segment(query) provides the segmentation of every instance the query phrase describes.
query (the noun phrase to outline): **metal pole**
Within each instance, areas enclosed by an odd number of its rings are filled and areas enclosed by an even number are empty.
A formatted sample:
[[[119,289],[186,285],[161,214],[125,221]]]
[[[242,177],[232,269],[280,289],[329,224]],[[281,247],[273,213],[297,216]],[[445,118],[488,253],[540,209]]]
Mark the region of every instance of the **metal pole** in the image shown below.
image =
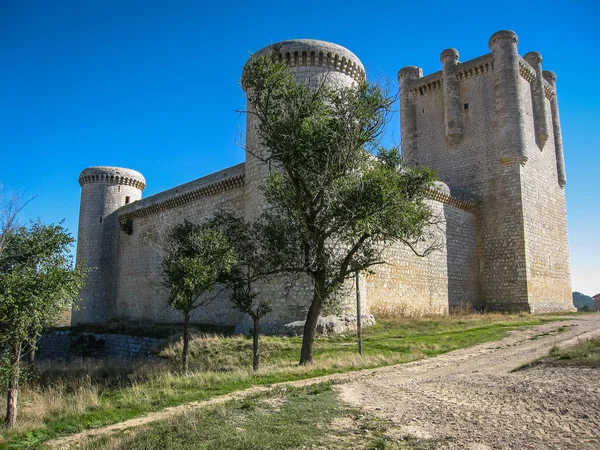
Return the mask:
[[[360,272],[356,271],[356,290],[357,312],[357,332],[358,348],[358,352],[362,357],[362,330],[361,303],[359,273]]]

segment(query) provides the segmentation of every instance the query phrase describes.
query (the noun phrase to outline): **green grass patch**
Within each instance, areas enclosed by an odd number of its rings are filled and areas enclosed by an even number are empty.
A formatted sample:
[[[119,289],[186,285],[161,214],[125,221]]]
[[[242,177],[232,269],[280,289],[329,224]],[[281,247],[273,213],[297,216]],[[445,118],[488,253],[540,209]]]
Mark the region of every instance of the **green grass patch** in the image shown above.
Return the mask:
[[[406,362],[505,337],[508,331],[521,327],[536,325],[560,319],[542,316],[493,314],[442,318],[383,321],[364,331],[363,358],[357,356],[354,335],[317,338],[315,346],[315,365],[308,367],[297,367],[301,338],[261,337],[262,369],[257,373],[251,372],[251,340],[241,336],[198,335],[191,341],[192,367],[194,372],[186,378],[177,374],[181,343],[175,342],[165,347],[160,353],[162,357],[159,362],[145,361],[143,376],[133,369],[130,375],[119,373],[117,384],[107,375],[108,379],[103,383],[93,376],[95,367],[87,368],[88,384],[82,384],[80,379],[70,380],[64,373],[62,384],[45,384],[40,379],[38,387],[34,384],[23,389],[21,397],[21,429],[3,435],[5,441],[0,447],[17,449],[36,448],[46,440],[118,422],[185,402],[202,400],[250,387]],[[118,371],[120,366],[110,362],[97,362],[109,367],[99,367],[103,372]]]
[[[341,404],[329,383],[302,388],[281,389],[271,393],[226,403],[217,407],[181,414],[166,421],[153,423],[140,429],[83,443],[82,448],[92,450],[110,448],[114,450],[139,450],[153,448],[176,450],[208,449],[221,450],[272,450],[311,448],[343,449],[352,448],[379,449],[400,449],[415,448],[415,441],[401,437],[394,437],[389,434],[390,423],[364,415],[357,409]]]
[[[594,338],[579,343],[571,347],[563,349],[556,346],[551,349],[548,357],[543,360],[544,364],[555,366],[568,366],[583,367],[600,368],[600,338]]]
[[[548,356],[544,357],[523,365],[513,370],[515,372],[522,370],[526,370],[537,366],[558,367],[586,367],[600,369],[600,338],[593,338],[579,343],[569,348],[561,348],[557,346],[552,347]],[[558,329],[557,332],[563,332],[564,330]]]

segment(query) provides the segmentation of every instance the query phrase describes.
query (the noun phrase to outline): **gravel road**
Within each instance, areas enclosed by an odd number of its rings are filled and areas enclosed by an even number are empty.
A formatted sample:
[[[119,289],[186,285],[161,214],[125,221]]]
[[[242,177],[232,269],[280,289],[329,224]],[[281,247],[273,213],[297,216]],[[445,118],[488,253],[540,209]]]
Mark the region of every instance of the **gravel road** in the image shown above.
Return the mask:
[[[515,331],[503,340],[452,352],[438,357],[374,372],[337,387],[342,399],[346,402],[393,423],[389,433],[399,439],[410,437],[418,448],[471,449],[600,449],[600,370],[584,368],[560,368],[541,366],[515,372],[511,370],[547,354],[553,345],[568,346],[580,340],[600,335],[600,313],[574,317],[565,322],[555,322],[528,329]]]

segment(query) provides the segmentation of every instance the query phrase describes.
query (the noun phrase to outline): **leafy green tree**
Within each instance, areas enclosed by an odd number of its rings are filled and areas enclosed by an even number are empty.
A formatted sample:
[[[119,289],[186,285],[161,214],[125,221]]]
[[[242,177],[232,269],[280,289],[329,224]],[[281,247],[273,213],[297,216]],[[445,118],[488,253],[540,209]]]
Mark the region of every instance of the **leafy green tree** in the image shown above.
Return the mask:
[[[296,82],[286,63],[276,63],[268,56],[252,58],[245,68],[243,82],[246,88],[249,106],[247,113],[256,117],[256,132],[262,145],[269,149],[268,156],[258,155],[272,170],[262,187],[269,206],[263,219],[284,228],[290,237],[287,242],[296,248],[286,265],[292,270],[302,271],[311,278],[314,290],[305,323],[300,364],[312,363],[315,332],[318,318],[323,308],[334,302],[347,279],[357,272],[383,262],[382,251],[391,245],[404,242],[415,248],[415,244],[423,239],[426,228],[433,216],[424,198],[435,177],[431,169],[406,167],[398,149],[381,149],[379,142],[394,102],[379,85],[359,81],[354,86],[332,87],[324,82],[314,89]]]
[[[5,240],[3,249],[0,255],[0,343],[9,353],[7,372],[8,372],[7,407],[5,423],[8,428],[14,427],[17,417],[19,383],[21,372],[21,360],[24,344],[33,342],[45,328],[55,325],[60,316],[74,305],[84,284],[85,270],[81,268],[74,268],[69,249],[74,240],[68,232],[60,225],[45,225],[38,221],[27,226],[16,227]]]
[[[210,302],[214,298],[205,296],[214,290],[219,273],[228,271],[235,262],[235,254],[227,238],[220,230],[192,223],[186,220],[183,224],[176,225],[170,234],[162,264],[164,273],[164,285],[170,289],[169,303],[171,307],[181,311],[184,315],[183,370],[187,373],[189,366],[189,326],[191,311]]]

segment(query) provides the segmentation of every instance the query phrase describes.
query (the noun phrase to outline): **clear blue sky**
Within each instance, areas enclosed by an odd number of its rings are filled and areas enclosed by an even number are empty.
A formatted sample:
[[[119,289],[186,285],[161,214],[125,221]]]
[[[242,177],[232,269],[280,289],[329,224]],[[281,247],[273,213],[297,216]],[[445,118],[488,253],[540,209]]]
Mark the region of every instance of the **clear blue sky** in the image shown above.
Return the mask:
[[[444,48],[456,47],[464,61],[488,52],[488,37],[500,28],[517,31],[521,56],[532,49],[543,54],[543,68],[556,71],[568,180],[566,188],[573,288],[592,296],[600,291],[600,182],[600,139],[600,53],[600,2],[594,1],[406,2],[324,1],[234,1],[212,2],[192,1],[50,1],[0,0],[0,184],[27,197],[37,196],[25,209],[24,219],[39,217],[45,222],[64,220],[67,227],[76,235],[80,190],[76,179],[83,168],[94,165],[112,165],[136,169],[146,175],[146,196],[243,161],[243,152],[237,144],[245,123],[236,111],[244,106],[244,96],[239,84],[241,68],[251,52],[283,39],[312,38],[335,42],[352,50],[363,62],[371,79],[388,78],[395,83],[399,67],[418,64],[426,74],[440,69],[439,54]],[[399,142],[399,122],[396,116],[389,127],[387,142]]]

